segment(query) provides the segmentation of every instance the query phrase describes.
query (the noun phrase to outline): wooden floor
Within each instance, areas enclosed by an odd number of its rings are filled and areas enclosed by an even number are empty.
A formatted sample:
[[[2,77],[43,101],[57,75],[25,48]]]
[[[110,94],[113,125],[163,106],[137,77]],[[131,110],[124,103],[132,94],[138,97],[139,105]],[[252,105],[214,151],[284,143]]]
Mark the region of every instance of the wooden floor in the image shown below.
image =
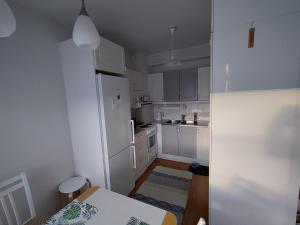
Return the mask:
[[[300,211],[297,211],[296,220],[297,223],[300,223]],[[299,198],[298,196],[299,200],[298,200],[300,203],[300,190],[299,193]]]
[[[197,225],[198,221],[202,216],[206,221],[208,225],[208,177],[197,175],[193,175],[191,185],[189,191],[188,198],[183,221],[183,225]],[[179,162],[161,159],[156,159],[147,169],[142,175],[135,183],[135,187],[129,195],[129,196],[133,196],[144,182],[154,169],[157,166],[162,166],[170,168],[188,171],[190,164]]]
[[[296,217],[296,222],[299,223],[300,223],[300,211],[298,211]],[[300,201],[300,190],[299,193],[299,198],[298,196],[299,200],[297,201]]]
[[[192,182],[189,191],[186,209],[185,211],[183,223],[185,225],[196,225],[201,217],[205,219],[206,223],[207,224],[208,224],[209,214],[208,210],[209,198],[209,189],[208,176],[193,175]]]

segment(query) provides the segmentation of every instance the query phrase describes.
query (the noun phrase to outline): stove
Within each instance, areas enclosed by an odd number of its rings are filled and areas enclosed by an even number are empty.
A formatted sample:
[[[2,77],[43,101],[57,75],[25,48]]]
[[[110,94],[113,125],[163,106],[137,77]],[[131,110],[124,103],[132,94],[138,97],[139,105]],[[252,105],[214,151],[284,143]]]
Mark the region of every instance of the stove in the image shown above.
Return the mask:
[[[147,137],[148,151],[148,165],[149,165],[154,161],[157,156],[158,152],[157,134],[157,130],[156,125],[151,123],[146,123],[148,124],[144,124],[137,126],[137,130],[138,129],[146,130]]]

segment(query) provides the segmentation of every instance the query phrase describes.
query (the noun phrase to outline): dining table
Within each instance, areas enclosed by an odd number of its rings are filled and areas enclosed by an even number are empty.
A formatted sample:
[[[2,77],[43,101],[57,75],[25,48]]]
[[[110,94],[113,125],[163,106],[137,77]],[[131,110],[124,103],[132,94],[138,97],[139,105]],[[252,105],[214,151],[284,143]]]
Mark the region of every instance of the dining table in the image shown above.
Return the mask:
[[[46,222],[42,225],[177,225],[177,221],[176,217],[173,213],[139,201],[103,188],[93,186],[88,189],[76,199],[69,204],[54,215]]]

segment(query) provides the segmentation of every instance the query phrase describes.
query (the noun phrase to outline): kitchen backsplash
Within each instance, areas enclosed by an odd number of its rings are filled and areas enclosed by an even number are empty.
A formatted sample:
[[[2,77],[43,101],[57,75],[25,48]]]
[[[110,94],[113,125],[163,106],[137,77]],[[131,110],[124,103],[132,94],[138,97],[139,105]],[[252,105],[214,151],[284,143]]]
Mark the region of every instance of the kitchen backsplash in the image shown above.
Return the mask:
[[[198,118],[198,120],[209,120],[210,108],[210,104],[196,103],[187,103],[187,104],[157,105],[154,106],[154,115],[155,115],[160,112],[162,112],[162,119],[166,120],[169,119],[180,120],[182,114],[186,115],[186,120],[193,120],[193,114],[197,112]]]

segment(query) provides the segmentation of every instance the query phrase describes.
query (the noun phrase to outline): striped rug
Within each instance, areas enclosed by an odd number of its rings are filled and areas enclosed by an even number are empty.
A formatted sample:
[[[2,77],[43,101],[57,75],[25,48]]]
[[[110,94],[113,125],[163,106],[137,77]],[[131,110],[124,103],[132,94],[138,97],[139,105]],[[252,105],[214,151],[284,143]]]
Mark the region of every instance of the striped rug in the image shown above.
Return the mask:
[[[182,222],[187,200],[189,187],[191,183],[192,177],[192,172],[186,171],[178,170],[160,166],[157,166],[147,178],[146,180],[138,190],[136,194],[132,197],[138,200],[144,202],[171,212],[175,214],[177,218],[178,224],[182,224]]]

